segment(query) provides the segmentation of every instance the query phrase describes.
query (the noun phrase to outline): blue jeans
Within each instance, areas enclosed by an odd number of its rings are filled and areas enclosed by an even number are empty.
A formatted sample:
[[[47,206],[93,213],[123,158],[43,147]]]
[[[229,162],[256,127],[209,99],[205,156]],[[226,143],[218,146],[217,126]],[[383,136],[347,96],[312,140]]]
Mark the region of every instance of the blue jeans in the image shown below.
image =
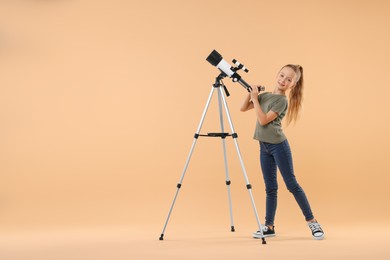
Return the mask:
[[[260,141],[260,160],[266,191],[266,212],[265,225],[274,225],[274,222],[277,205],[277,193],[278,189],[277,176],[277,168],[278,168],[288,189],[294,196],[305,217],[306,221],[311,220],[314,218],[313,214],[306,196],[302,188],[298,183],[294,174],[291,149],[287,140],[286,140],[278,144],[265,143]]]

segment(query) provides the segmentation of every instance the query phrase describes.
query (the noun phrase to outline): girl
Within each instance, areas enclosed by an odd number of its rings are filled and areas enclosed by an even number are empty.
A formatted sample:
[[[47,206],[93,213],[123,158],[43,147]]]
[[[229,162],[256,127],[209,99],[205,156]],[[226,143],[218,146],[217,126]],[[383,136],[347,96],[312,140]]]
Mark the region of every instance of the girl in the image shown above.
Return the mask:
[[[259,141],[260,147],[260,162],[266,189],[266,211],[265,224],[263,228],[264,237],[275,236],[274,220],[277,206],[277,192],[278,188],[277,177],[277,168],[278,168],[288,189],[294,196],[303,214],[312,233],[314,239],[324,239],[324,233],[320,225],[314,217],[307,198],[302,188],[298,183],[294,174],[291,150],[288,141],[281,128],[281,122],[287,111],[287,125],[296,120],[302,105],[303,91],[303,68],[299,65],[288,64],[281,68],[277,76],[273,92],[266,92],[259,95],[258,86],[253,86],[251,91],[245,98],[240,110],[244,112],[253,109],[256,115],[257,121],[254,138]],[[261,232],[259,231],[253,233],[253,238],[261,238]],[[287,102],[286,92],[290,89],[289,100]]]

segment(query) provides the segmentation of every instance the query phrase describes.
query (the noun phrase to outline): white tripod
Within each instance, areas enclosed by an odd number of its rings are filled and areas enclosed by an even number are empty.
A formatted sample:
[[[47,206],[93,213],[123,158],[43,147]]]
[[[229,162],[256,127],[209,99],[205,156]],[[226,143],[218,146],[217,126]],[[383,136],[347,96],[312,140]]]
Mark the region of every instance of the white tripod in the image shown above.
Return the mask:
[[[240,162],[244,177],[246,182],[246,186],[250,196],[258,227],[261,233],[262,244],[266,244],[265,238],[263,234],[263,229],[258,216],[254,200],[252,193],[252,187],[249,182],[240,151],[237,140],[238,135],[235,133],[224,93],[224,90],[227,96],[230,96],[225,86],[222,81],[226,74],[222,73],[216,78],[215,84],[212,87],[204,110],[197,130],[194,136],[194,139],[186,162],[179,182],[177,185],[177,189],[172,203],[162,232],[159,240],[163,240],[164,234],[174,206],[186,172],[190,160],[197,141],[199,136],[214,137],[220,137],[222,140],[225,167],[226,177],[226,182],[228,193],[229,206],[230,210],[231,230],[233,232],[235,231],[233,219],[232,207],[230,191],[230,186],[231,182],[229,176],[227,161],[226,150],[225,138],[228,136],[232,136],[234,141],[237,152]],[[209,133],[205,135],[200,134],[201,128],[203,124],[207,111],[211,101],[214,91],[218,91],[218,97],[219,109],[221,132],[219,133]],[[222,105],[224,106],[225,110],[229,123],[232,133],[230,134],[224,132],[224,126],[222,110]]]

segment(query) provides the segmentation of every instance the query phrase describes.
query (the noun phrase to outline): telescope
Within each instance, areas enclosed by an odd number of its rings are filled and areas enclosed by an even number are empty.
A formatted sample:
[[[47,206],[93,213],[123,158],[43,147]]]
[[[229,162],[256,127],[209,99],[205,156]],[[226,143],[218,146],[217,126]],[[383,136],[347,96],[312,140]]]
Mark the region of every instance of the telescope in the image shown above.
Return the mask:
[[[218,68],[222,72],[216,77],[214,85],[213,83],[210,93],[199,124],[196,132],[194,136],[193,142],[188,156],[179,182],[176,187],[177,187],[175,195],[173,200],[161,234],[158,240],[164,240],[165,231],[181,187],[191,158],[196,144],[199,137],[214,137],[221,138],[223,146],[223,151],[225,166],[226,179],[225,180],[228,191],[229,209],[230,207],[231,232],[235,232],[235,229],[233,221],[232,205],[230,193],[230,185],[231,183],[229,175],[226,153],[226,147],[225,140],[227,136],[232,136],[237,152],[246,183],[246,187],[249,193],[257,222],[259,231],[261,235],[262,244],[266,244],[265,237],[263,231],[263,227],[260,222],[257,212],[252,193],[252,186],[249,182],[237,141],[238,136],[234,129],[227,104],[226,98],[223,92],[224,90],[227,97],[229,94],[222,80],[223,78],[228,77],[232,78],[234,82],[238,82],[249,91],[252,90],[251,86],[243,80],[237,71],[241,69],[248,73],[248,69],[242,64],[235,60],[232,61],[236,66],[234,67],[230,66],[215,49],[207,58],[207,61]],[[208,109],[215,91],[219,92],[218,93],[219,116],[220,122],[221,132],[215,132],[204,134],[200,134]],[[231,129],[231,133],[225,132],[223,110],[223,106]],[[257,87],[259,91],[264,89],[264,87]]]
[[[236,72],[241,69],[245,72],[247,73],[249,70],[242,64],[235,59],[231,61],[236,65],[235,67],[231,66],[228,62],[223,59],[222,55],[215,50],[213,50],[206,59],[210,64],[218,68],[221,72],[223,77],[229,77],[233,80],[231,81],[240,83],[243,87],[247,89],[248,92],[251,92],[252,89],[250,85],[246,82],[245,83],[244,79]],[[262,86],[257,89],[262,92],[265,88]]]

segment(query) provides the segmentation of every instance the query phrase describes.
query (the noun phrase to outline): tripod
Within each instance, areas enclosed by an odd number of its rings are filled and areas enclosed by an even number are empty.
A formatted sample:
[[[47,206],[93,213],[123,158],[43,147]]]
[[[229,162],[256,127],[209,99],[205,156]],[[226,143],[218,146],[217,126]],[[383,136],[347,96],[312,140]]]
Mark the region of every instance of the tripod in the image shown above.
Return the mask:
[[[179,182],[177,185],[177,189],[161,234],[159,240],[163,240],[164,234],[173,209],[187,169],[194,149],[197,141],[200,136],[205,137],[220,137],[222,140],[226,178],[226,183],[227,187],[229,204],[231,227],[231,232],[235,231],[233,218],[231,197],[230,188],[231,181],[230,180],[227,162],[225,138],[230,135],[233,138],[241,166],[246,183],[246,186],[250,196],[259,231],[261,232],[262,244],[266,244],[265,238],[263,233],[263,229],[258,216],[252,193],[252,187],[249,182],[239,148],[237,140],[238,135],[235,133],[224,93],[228,96],[230,95],[226,87],[221,80],[227,75],[222,72],[216,79],[212,87],[204,110],[198,127],[188,156]],[[214,91],[218,90],[219,115],[220,119],[221,133],[209,133],[206,135],[200,134],[201,129],[209,106],[214,92]],[[224,132],[224,124],[222,110],[222,105],[224,106],[227,118],[232,132],[231,134]]]

